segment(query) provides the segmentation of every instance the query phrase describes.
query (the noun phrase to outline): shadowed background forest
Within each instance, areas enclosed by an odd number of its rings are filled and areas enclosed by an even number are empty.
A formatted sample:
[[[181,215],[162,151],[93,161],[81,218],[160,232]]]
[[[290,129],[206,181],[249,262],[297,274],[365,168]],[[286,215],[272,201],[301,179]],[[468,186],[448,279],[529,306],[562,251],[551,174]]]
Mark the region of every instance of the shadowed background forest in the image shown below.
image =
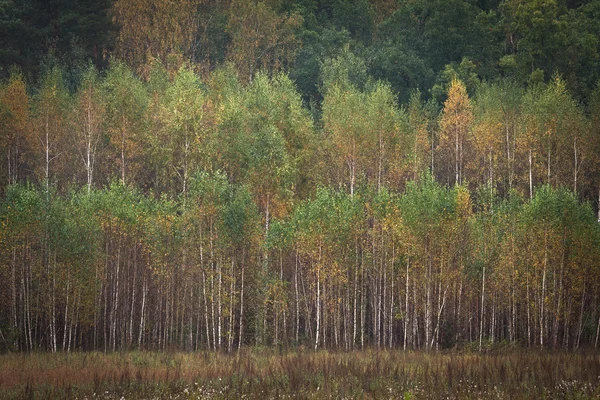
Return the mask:
[[[328,0],[115,0],[0,0],[0,350],[40,350],[209,349],[232,351],[244,346],[278,345],[352,349],[366,346],[429,349],[470,346],[481,349],[500,344],[571,349],[597,346],[600,332],[600,41],[600,1]]]

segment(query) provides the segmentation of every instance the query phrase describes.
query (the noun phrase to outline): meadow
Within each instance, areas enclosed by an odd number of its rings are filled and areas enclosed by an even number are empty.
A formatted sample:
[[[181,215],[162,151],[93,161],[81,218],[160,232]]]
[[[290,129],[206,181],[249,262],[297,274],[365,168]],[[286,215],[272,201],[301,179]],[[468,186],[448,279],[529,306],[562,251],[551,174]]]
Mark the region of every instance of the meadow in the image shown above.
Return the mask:
[[[208,352],[185,353],[181,352],[50,353],[6,354],[0,356],[0,399],[180,399],[289,398],[314,399],[326,398],[393,399],[449,398],[454,399],[579,399],[600,398],[600,355],[596,352],[543,352],[528,350],[515,350],[484,353],[461,351],[436,352],[390,351],[372,349],[352,352],[306,351],[283,352],[270,349],[249,349],[233,355]]]

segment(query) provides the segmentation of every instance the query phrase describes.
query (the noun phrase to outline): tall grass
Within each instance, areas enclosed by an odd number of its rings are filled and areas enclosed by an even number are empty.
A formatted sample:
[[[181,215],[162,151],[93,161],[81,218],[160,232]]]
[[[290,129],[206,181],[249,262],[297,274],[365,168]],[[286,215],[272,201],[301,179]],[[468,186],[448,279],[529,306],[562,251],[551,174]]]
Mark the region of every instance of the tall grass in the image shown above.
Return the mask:
[[[126,353],[12,354],[0,356],[0,399],[56,399],[89,398],[114,399],[177,398],[181,399],[272,398],[415,398],[515,399],[536,398],[600,398],[600,355],[596,353],[550,353],[526,351],[491,354],[448,352],[431,353],[369,350],[358,352],[294,352],[280,353],[270,350],[248,350],[239,354],[229,355],[208,352],[188,353],[130,352]]]

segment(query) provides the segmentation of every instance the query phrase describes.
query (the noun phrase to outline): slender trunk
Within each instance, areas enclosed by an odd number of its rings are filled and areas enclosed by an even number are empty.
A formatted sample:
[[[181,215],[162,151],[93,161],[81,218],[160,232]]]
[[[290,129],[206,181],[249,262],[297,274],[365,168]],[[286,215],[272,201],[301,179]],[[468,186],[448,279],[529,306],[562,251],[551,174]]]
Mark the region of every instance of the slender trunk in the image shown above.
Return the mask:
[[[113,303],[113,307],[111,333],[112,351],[116,351],[116,329],[118,313],[119,297],[119,286],[120,280],[119,282],[120,268],[120,254],[121,250],[120,239],[119,240],[119,244],[117,250],[116,280],[114,292]]]
[[[348,161],[350,172],[350,195],[352,199],[354,194],[355,174],[355,161],[352,159]]]
[[[512,187],[512,168],[510,148],[509,124],[505,124],[506,142],[507,161],[508,177],[508,183],[509,191]]]
[[[548,151],[547,162],[547,183],[550,184],[551,170],[551,151],[549,147]]]
[[[190,283],[189,295],[190,301],[189,306],[188,329],[188,334],[186,350],[191,352],[194,348],[194,309],[194,285]]]
[[[137,253],[136,248],[134,248],[133,275],[133,281],[131,289],[131,301],[130,310],[129,327],[128,344],[128,348],[131,349],[133,342],[133,335],[134,319],[136,291],[137,287],[137,271],[135,259]]]
[[[575,136],[573,144],[574,152],[574,180],[573,189],[574,193],[577,193],[577,182],[579,165],[578,162],[577,139]]]
[[[462,328],[460,324],[461,320],[462,295],[463,287],[463,279],[461,275],[460,280],[458,292],[458,303],[455,320],[457,329],[455,339],[458,343],[461,339],[461,332]]]
[[[194,288],[198,290],[197,295],[196,311],[195,314],[196,319],[195,340],[193,344],[194,351],[198,351],[200,346],[201,340],[201,331],[202,309],[202,299],[201,290],[199,286]]]
[[[481,353],[482,349],[483,334],[484,320],[484,312],[485,290],[485,281],[486,267],[484,263],[483,267],[482,276],[482,286],[481,301],[480,322],[479,343],[479,350]]]
[[[594,348],[598,349],[598,338],[600,335],[600,315],[598,318],[598,325],[596,327],[596,339],[594,343]]]
[[[426,278],[426,293],[425,316],[425,343],[426,349],[430,349],[428,347],[430,342],[432,322],[432,296],[431,292],[432,266],[432,258],[433,256],[430,252],[429,257]],[[430,246],[428,246],[430,250]]]
[[[350,283],[344,286],[346,290],[345,297],[343,303],[343,319],[344,337],[345,349],[349,351],[351,347],[350,334],[350,308],[351,310],[350,303],[351,299],[350,292]],[[347,282],[349,283],[351,280],[351,272],[352,271],[348,270],[347,275]]]
[[[125,160],[125,150],[126,134],[125,132],[126,130],[124,126],[121,129],[121,171],[122,185],[125,186],[125,171],[126,167]],[[125,118],[123,115],[123,123],[125,126]]]
[[[582,335],[583,327],[583,318],[585,307],[584,309],[586,290],[586,285],[584,280],[584,284],[583,291],[581,301],[581,307],[580,312],[579,327],[577,336],[576,345],[575,344],[576,349],[579,349],[581,336]]]
[[[459,141],[459,184],[463,185],[462,184],[463,178],[463,148],[464,146],[462,134]]]
[[[321,295],[320,288],[320,273],[318,268],[317,270],[317,289],[316,310],[316,332],[315,347],[315,351],[317,350],[319,342],[320,328],[320,293]]]
[[[393,244],[392,249],[392,263],[391,261],[392,268],[391,275],[392,275],[391,279],[390,298],[390,302],[388,318],[389,318],[388,324],[389,328],[388,334],[389,342],[389,347],[391,350],[393,343],[393,322],[394,300],[394,268],[393,268],[395,260],[395,247]]]
[[[533,187],[532,168],[532,150],[530,147],[529,152],[529,158],[528,156],[529,164],[529,188],[530,200],[532,199],[533,195]]]
[[[138,349],[141,349],[143,333],[145,325],[145,313],[147,293],[148,288],[147,277],[145,273],[143,277],[142,294],[142,303],[140,313],[140,320],[138,336]]]
[[[494,176],[493,167],[493,160],[491,148],[488,154],[489,162],[489,184],[491,189],[493,182],[493,174]]]
[[[188,165],[189,149],[190,145],[187,130],[186,128],[185,140],[184,149],[184,156],[183,177],[183,183],[182,192],[185,199],[185,196],[187,192],[188,170]]]
[[[92,103],[88,102],[87,107],[87,112],[86,119],[85,123],[86,125],[85,129],[86,131],[84,135],[86,142],[86,158],[85,165],[86,163],[87,181],[87,190],[88,194],[90,193],[92,184],[92,178],[93,174],[92,167],[92,128],[91,104]]]
[[[379,148],[378,167],[377,188],[377,193],[380,193],[381,187],[382,171],[384,146],[383,139],[383,135],[380,129],[379,136]]]
[[[365,334],[365,323],[366,305],[365,275],[364,260],[361,260],[361,293],[361,297],[360,314],[361,320],[360,327],[361,333],[360,331],[361,337],[361,350],[365,349],[364,348]],[[364,258],[364,253],[363,256]]]
[[[29,346],[28,348],[31,352],[34,348],[33,335],[32,331],[33,329],[32,325],[31,310],[31,291],[32,273],[31,266],[29,265],[25,267],[24,275],[25,273],[25,286],[24,290],[25,306],[25,319],[24,323],[26,326],[26,336]]]
[[[413,145],[413,181],[417,181],[419,171],[418,166],[418,160],[417,151],[419,140],[419,130],[415,128],[415,133]]]
[[[313,337],[312,325],[311,321],[312,321],[311,315],[312,311],[310,307],[312,304],[312,302],[307,301],[309,297],[307,296],[306,292],[306,288],[304,280],[304,276],[301,270],[300,275],[302,288],[305,307],[306,316],[305,317],[305,325],[308,329],[308,335],[309,337]]]
[[[240,300],[240,316],[239,323],[238,348],[238,352],[240,352],[243,341],[243,329],[244,307],[244,286],[245,280],[244,282],[245,268],[245,249],[242,253],[242,264],[241,277]]]
[[[491,312],[490,331],[489,335],[490,337],[490,341],[493,345],[495,338],[495,334],[496,312],[496,293],[492,291],[491,296],[492,304],[491,308],[492,308]]]
[[[319,255],[316,274],[317,284],[316,312],[316,334],[315,345],[314,349],[317,350],[319,342],[320,336],[320,324],[321,320],[320,316],[321,312],[321,295],[320,278],[321,258],[322,246],[319,242]]]
[[[75,317],[72,322],[69,328],[69,335],[67,347],[67,352],[70,352],[74,337],[76,338],[76,332],[78,324],[79,316],[79,311],[80,311],[79,307],[77,307]],[[78,291],[75,297],[75,304],[80,304],[80,295]]]
[[[207,347],[209,350],[211,349],[210,332],[209,316],[208,305],[208,300],[206,288],[206,278],[204,268],[202,271],[203,297],[204,301],[204,311],[205,321],[206,333]]]
[[[356,343],[357,331],[357,302],[358,280],[358,269],[359,261],[358,256],[359,258],[358,251],[358,241],[359,240],[355,239],[355,259],[354,282],[354,286],[353,309],[353,325],[352,346],[353,350]]]
[[[66,350],[67,342],[67,335],[69,320],[69,301],[70,279],[70,275],[68,270],[67,272],[66,295],[64,318],[63,338],[62,349],[64,351]]]
[[[13,325],[13,329],[17,329],[18,325],[17,314],[17,295],[16,272],[16,267],[17,263],[16,254],[16,248],[12,248],[11,269],[11,312],[12,316],[11,320]],[[23,270],[25,267],[23,265]]]
[[[455,132],[455,184],[459,184],[459,136],[458,132]]]
[[[545,248],[544,263],[542,279],[542,291],[540,301],[540,309],[541,307],[540,316],[540,347],[544,348],[544,336],[545,314],[545,308],[546,286],[546,278],[548,259],[548,234],[549,233],[545,232]]]
[[[413,279],[413,316],[411,320],[412,324],[412,329],[411,338],[413,348],[419,348],[419,336],[418,323],[417,296],[418,298],[417,291],[417,284],[416,279]]]
[[[214,267],[214,258],[213,235],[213,223],[211,217],[210,228],[210,261],[211,267],[210,284],[211,296],[210,294],[211,306],[211,313],[213,348],[215,351],[217,348],[216,328],[215,307],[215,302]]]
[[[529,279],[529,274],[527,274],[526,277],[526,296],[527,322],[527,326],[528,346],[531,346],[531,313],[530,309],[531,307],[530,302]]]
[[[231,353],[233,344],[234,322],[234,301],[235,283],[234,266],[235,260],[232,256],[231,264],[231,268],[230,275],[231,273],[230,294],[229,321],[228,338],[228,348],[226,352]]]
[[[51,297],[52,295],[51,303],[52,311],[51,309],[52,315],[51,332],[52,344],[52,351],[55,352],[57,351],[57,340],[56,317],[56,293],[55,295],[56,287],[56,255],[54,255],[52,274],[52,284]]]
[[[435,176],[434,165],[434,131],[435,130],[431,129],[431,137],[430,141],[431,147],[430,146],[431,158],[431,165],[430,167],[432,176]]]
[[[222,295],[221,296],[222,288],[222,268],[220,260],[217,265],[218,271],[218,328],[218,349],[221,350],[222,340],[222,303],[221,299]]]
[[[439,306],[437,317],[436,326],[434,332],[432,336],[431,342],[429,347],[433,349],[434,341],[435,341],[437,347],[438,339],[438,335],[441,318],[442,313],[445,305],[446,296],[448,288],[448,285],[444,290],[442,298],[441,303]]]
[[[49,185],[49,172],[50,154],[49,156],[50,150],[49,127],[49,118],[48,111],[46,111],[45,117],[45,181],[46,191],[48,191]]]
[[[404,332],[403,349],[406,350],[407,348],[408,331],[409,321],[409,283],[410,261],[410,256],[407,257],[406,270],[405,295],[405,304],[404,327]]]
[[[294,282],[295,290],[295,305],[296,310],[295,329],[295,342],[298,343],[299,337],[299,300],[298,277],[298,264],[299,260],[298,259],[299,255],[298,253],[298,249],[296,249],[295,266]]]

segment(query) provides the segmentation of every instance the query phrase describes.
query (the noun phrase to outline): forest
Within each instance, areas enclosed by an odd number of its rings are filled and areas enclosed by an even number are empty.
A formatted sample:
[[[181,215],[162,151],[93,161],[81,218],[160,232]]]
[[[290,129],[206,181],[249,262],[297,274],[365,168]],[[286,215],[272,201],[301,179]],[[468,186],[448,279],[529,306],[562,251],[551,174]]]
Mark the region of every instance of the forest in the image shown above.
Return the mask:
[[[264,0],[0,0],[0,352],[166,350],[236,352],[247,347],[326,349],[488,349],[496,345],[549,349],[598,348],[600,326],[600,0]]]

